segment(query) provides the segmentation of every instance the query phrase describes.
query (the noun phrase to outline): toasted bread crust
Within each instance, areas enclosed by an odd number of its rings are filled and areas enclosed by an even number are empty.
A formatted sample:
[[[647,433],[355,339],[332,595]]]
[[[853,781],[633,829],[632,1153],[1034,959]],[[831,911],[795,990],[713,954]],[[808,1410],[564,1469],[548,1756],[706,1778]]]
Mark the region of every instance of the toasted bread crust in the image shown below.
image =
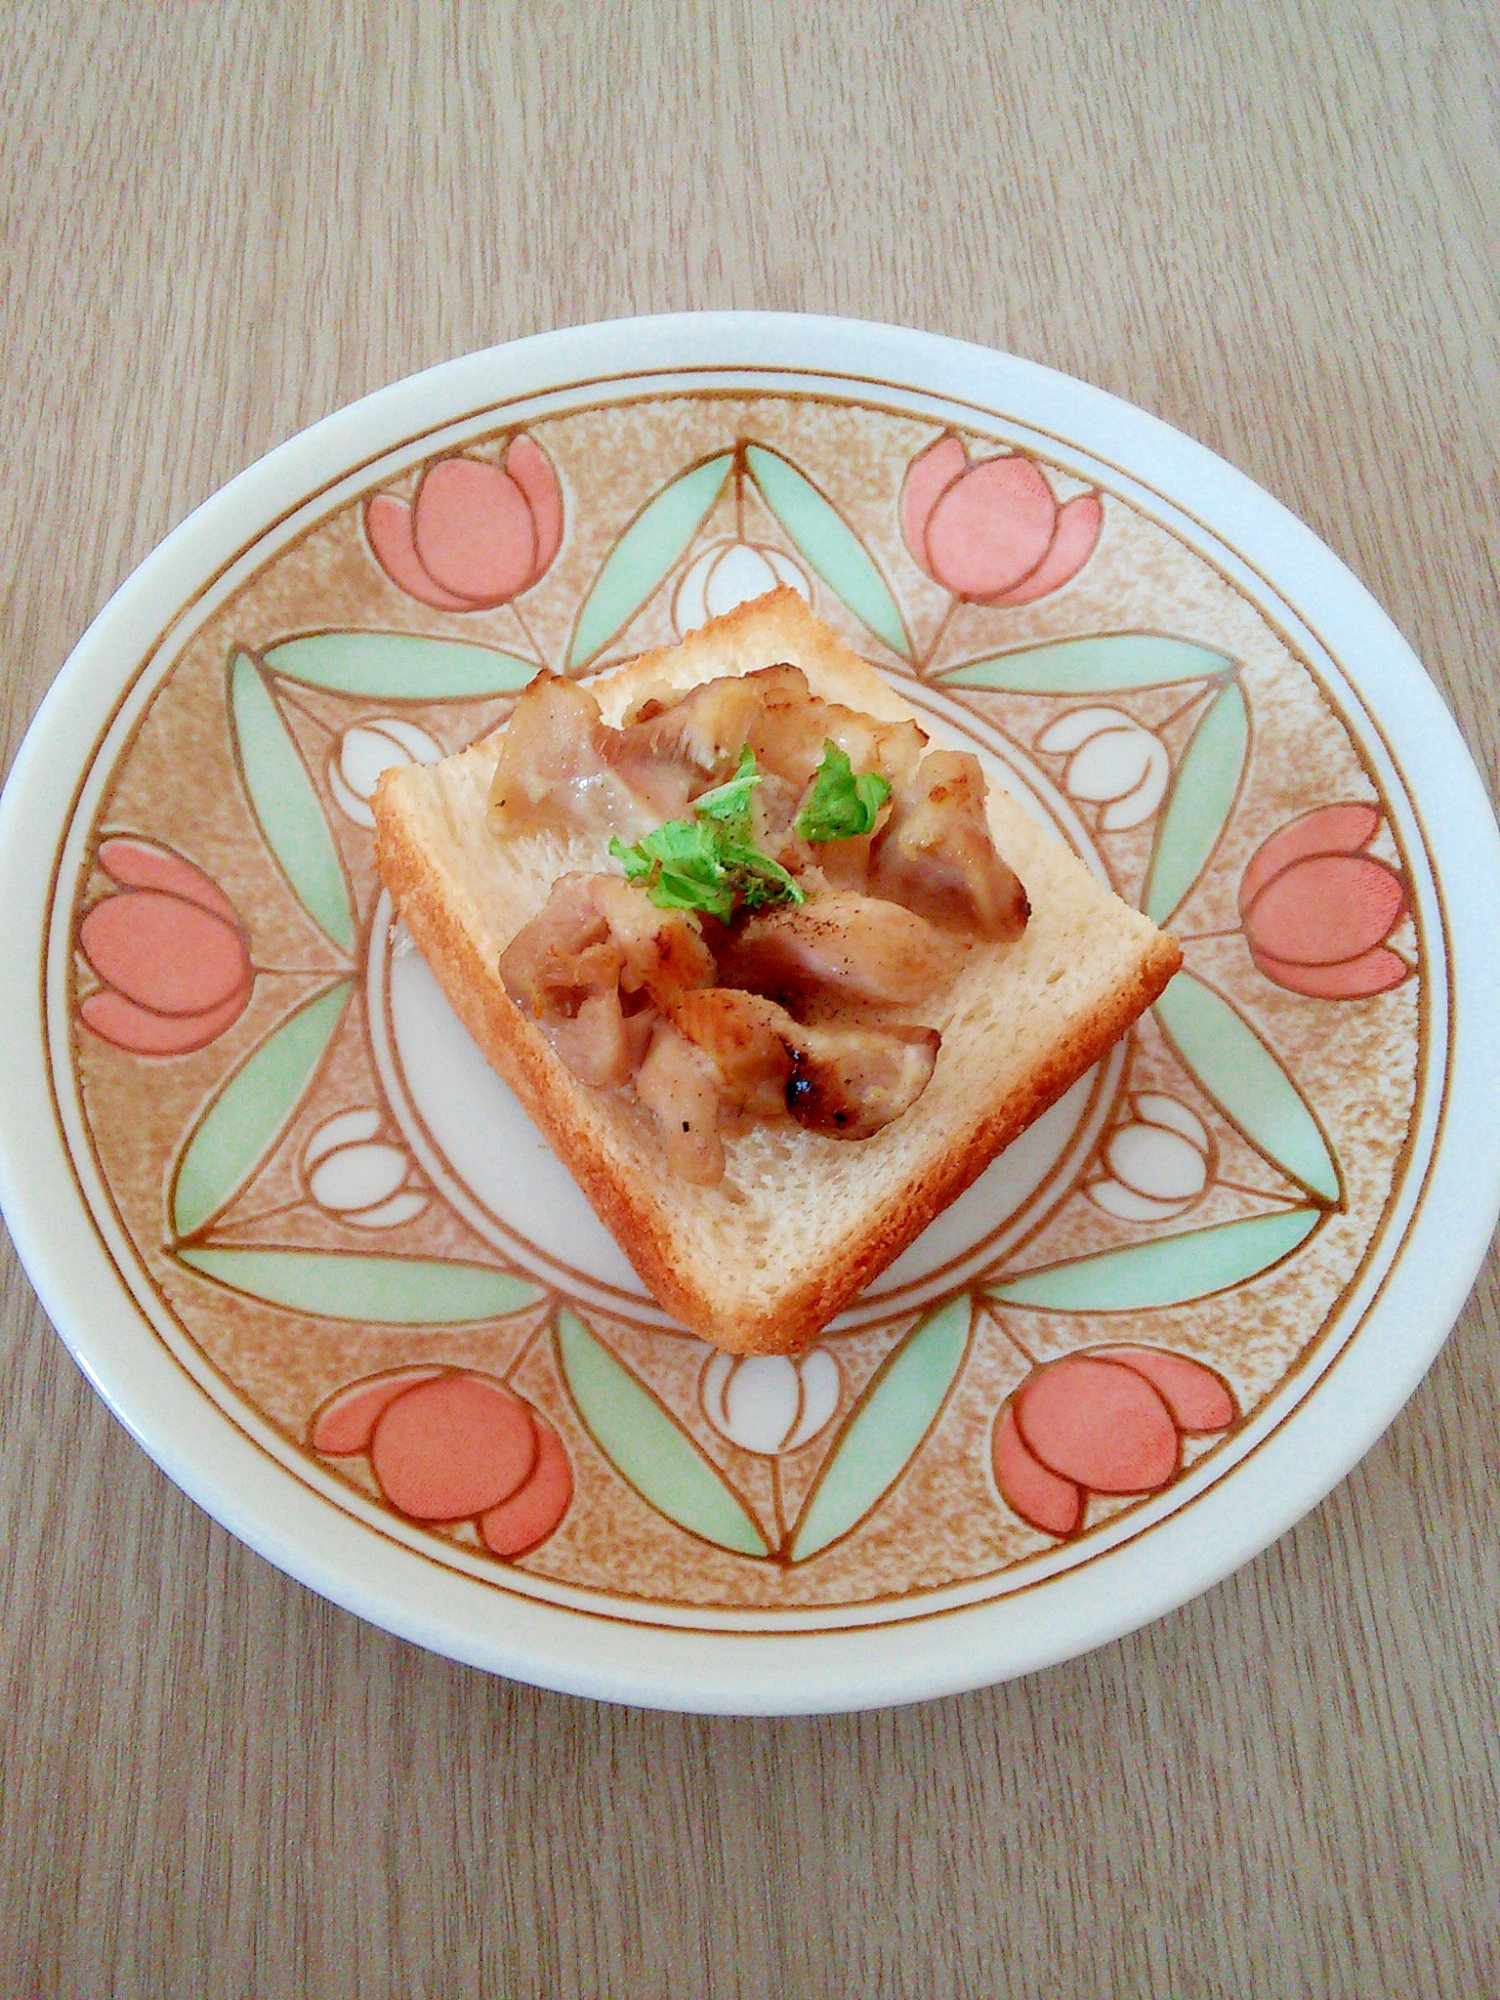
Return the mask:
[[[672,1239],[659,1202],[623,1173],[609,1146],[604,1103],[561,1064],[540,1032],[512,1002],[472,932],[457,915],[409,823],[398,812],[377,813],[376,852],[378,869],[402,918],[460,1020],[567,1167],[606,1227],[625,1250],[647,1287],[662,1306],[689,1325],[702,1324],[706,1304],[700,1289],[678,1277]]]
[[[1182,963],[1177,942],[1116,905],[1143,937],[1128,975],[974,1116],[972,1109],[921,1174],[869,1205],[816,1268],[792,1274],[768,1302],[747,1301],[718,1270],[706,1270],[673,1224],[673,1183],[664,1165],[656,1178],[641,1173],[639,1141],[626,1143],[622,1124],[631,1116],[617,1094],[598,1092],[579,1082],[510,999],[498,975],[498,952],[448,871],[411,796],[415,780],[410,768],[385,772],[374,801],[377,865],[398,911],[466,1029],[533,1119],[659,1304],[691,1330],[723,1347],[741,1353],[793,1352],[807,1344],[1019,1135],[1093,1065],[1161,992]],[[710,676],[705,669],[759,637],[762,651],[750,664],[817,653],[821,679],[837,681],[837,698],[891,717],[912,713],[892,688],[814,619],[795,593],[783,590],[734,611],[674,649],[643,656],[595,685],[616,716],[633,693],[666,675],[682,686]],[[729,671],[748,671],[744,658]]]
[[[746,1324],[746,1345],[735,1350],[748,1353],[792,1351],[802,1346],[846,1306],[994,1161],[998,1154],[1058,1100],[1100,1058],[1161,993],[1183,963],[1178,941],[1163,934],[1158,948],[1142,966],[1136,979],[1090,1022],[1087,1030],[1058,1043],[1046,1065],[1039,1066],[1019,1089],[994,1106],[976,1127],[959,1138],[921,1181],[868,1218],[863,1228],[849,1237],[837,1263],[787,1292],[772,1315],[764,1315]],[[789,1325],[800,1329],[794,1342],[786,1337]]]

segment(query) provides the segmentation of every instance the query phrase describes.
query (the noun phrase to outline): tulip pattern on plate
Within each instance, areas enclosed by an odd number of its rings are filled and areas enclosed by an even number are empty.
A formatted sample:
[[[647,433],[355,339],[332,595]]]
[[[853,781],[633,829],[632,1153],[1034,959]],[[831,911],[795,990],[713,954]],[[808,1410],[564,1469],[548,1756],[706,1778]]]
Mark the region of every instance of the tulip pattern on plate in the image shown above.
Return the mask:
[[[383,1114],[373,1105],[337,1114],[316,1129],[304,1147],[303,1164],[311,1197],[322,1210],[350,1226],[365,1230],[385,1230],[416,1219],[428,1207],[428,1194],[413,1184],[413,1166],[405,1150],[382,1137]]]
[[[1223,1433],[1239,1414],[1232,1394],[1218,1375],[1197,1361],[1163,1349],[1123,1346],[1076,1353],[1033,1371],[997,1414],[992,1439],[993,1468],[1000,1495],[1023,1519],[1052,1536],[1069,1537],[1082,1527],[1090,1496],[1128,1496],[1154,1493],[1169,1484],[1179,1470],[1184,1437]]]
[[[496,1590],[584,1597],[636,1617],[913,1616],[951,1589],[998,1595],[1170,1514],[1231,1469],[1342,1337],[1341,1298],[1400,1190],[1425,1032],[1416,853],[1358,731],[1264,607],[1082,455],[1019,433],[810,384],[805,390],[681,390],[498,413],[372,466],[365,486],[263,552],[248,583],[199,616],[81,825],[64,1012],[75,1089],[108,1195],[191,1372],[333,1505]],[[385,903],[374,865],[370,800],[385,769],[441,758],[494,728],[538,670],[582,677],[682,636],[773,586],[795,590],[1118,891],[1182,937],[1186,968],[1123,1043],[803,1355],[734,1358],[672,1328],[457,1026]]]
[[[795,560],[777,548],[733,540],[712,545],[685,568],[673,598],[673,624],[677,637],[684,638],[703,624],[779,587],[793,588],[807,601],[811,601],[811,586],[804,570]]]
[[[1058,590],[1074,578],[1094,552],[1103,524],[1103,507],[1097,493],[1079,494],[1060,506],[1043,472],[1030,458],[1017,453],[971,461],[962,439],[950,433],[931,445],[911,463],[901,492],[901,525],[908,548],[921,570],[957,597],[992,605],[1024,606]]]
[[[366,532],[376,561],[398,588],[425,604],[444,611],[473,612],[507,604],[540,581],[556,555],[564,531],[562,496],[553,466],[531,438],[514,437],[499,464],[460,455],[443,458],[428,469],[411,503],[384,492],[371,498],[365,509]]]
[[[1367,852],[1381,824],[1377,808],[1361,803],[1320,808],[1280,828],[1254,855],[1239,884],[1239,909],[1245,936],[1257,968],[1278,986],[1314,999],[1354,999],[1374,996],[1404,982],[1412,968],[1387,942],[1408,911],[1407,891],[1399,870]]]
[[[99,984],[79,1005],[79,1018],[96,1035],[120,1049],[147,1056],[183,1055],[204,1047],[227,1030],[248,1006],[255,973],[237,912],[213,881],[180,854],[147,841],[117,836],[99,844],[98,864],[117,890],[93,904],[79,925],[79,952]]]
[[[502,1383],[475,1372],[417,1366],[352,1383],[315,1414],[307,1440],[314,1451],[333,1458],[366,1457],[388,1505],[412,1521],[446,1526],[471,1522],[482,1547],[491,1555],[510,1560],[530,1552],[554,1532],[566,1513],[573,1492],[572,1464],[553,1426]]]
[[[712,1352],[703,1372],[701,1394],[704,1411],[715,1430],[743,1450],[770,1457],[797,1450],[822,1432],[838,1407],[841,1383],[836,1357],[828,1347],[816,1345],[794,1358],[785,1356],[732,1356],[720,1351]]]
[[[1087,1186],[1088,1197],[1107,1213],[1127,1222],[1150,1223],[1179,1217],[1201,1199],[1213,1177],[1214,1146],[1203,1120],[1190,1106],[1173,1097],[1149,1090],[1131,1097],[1128,1117],[1114,1129],[1100,1151],[1105,1176]]]
[[[1035,746],[1045,755],[1067,757],[1062,786],[1072,800],[1099,808],[1099,826],[1104,833],[1131,829],[1152,818],[1164,799],[1171,773],[1171,757],[1160,738],[1129,715],[1111,707],[1087,706],[1069,710],[1041,731]]]
[[[369,718],[346,729],[328,763],[327,778],[330,793],[341,812],[359,827],[373,829],[374,818],[370,802],[383,772],[411,763],[432,764],[442,759],[442,748],[426,731],[398,716]]]

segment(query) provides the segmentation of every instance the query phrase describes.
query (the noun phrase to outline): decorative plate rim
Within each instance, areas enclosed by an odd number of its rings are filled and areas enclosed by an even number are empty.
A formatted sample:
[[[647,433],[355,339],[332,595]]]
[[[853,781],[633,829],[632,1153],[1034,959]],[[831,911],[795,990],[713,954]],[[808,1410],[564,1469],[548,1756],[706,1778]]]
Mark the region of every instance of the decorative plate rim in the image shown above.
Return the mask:
[[[1425,1372],[1469,1292],[1500,1210],[1500,1074],[1488,1059],[1499,1020],[1500,942],[1484,919],[1500,878],[1500,838],[1479,776],[1437,691],[1394,626],[1344,565],[1276,501],[1213,454],[1141,410],[1037,364],[938,336],[861,321],[728,312],[621,320],[543,334],[439,365],[334,413],[253,464],[176,528],[121,587],[85,633],[37,713],[0,802],[0,857],[20,941],[0,980],[0,1014],[14,1058],[0,1078],[0,1201],[27,1274],[84,1373],[161,1468],[227,1528],[289,1573],[369,1620],[454,1658],[559,1690],[648,1706],[708,1712],[814,1712],[878,1706],[960,1691],[1049,1665],[1117,1637],[1191,1597],[1254,1555],[1320,1500],[1381,1434]],[[687,1631],[606,1611],[570,1609],[498,1592],[379,1536],[276,1466],[156,1340],[143,1354],[129,1294],[80,1203],[54,1124],[41,966],[61,843],[88,775],[78,750],[108,724],[145,659],[206,590],[277,522],[414,436],[443,429],[496,404],[624,373],[652,383],[722,368],[963,401],[1104,459],[1196,518],[1268,587],[1339,662],[1360,659],[1357,691],[1398,768],[1432,855],[1450,974],[1446,1075],[1432,1160],[1380,1294],[1308,1395],[1210,1490],[1155,1525],[1062,1572],[990,1601],[847,1630]],[[938,1660],[926,1625],[934,1615],[950,1621]],[[78,785],[63,799],[52,775],[61,767]]]

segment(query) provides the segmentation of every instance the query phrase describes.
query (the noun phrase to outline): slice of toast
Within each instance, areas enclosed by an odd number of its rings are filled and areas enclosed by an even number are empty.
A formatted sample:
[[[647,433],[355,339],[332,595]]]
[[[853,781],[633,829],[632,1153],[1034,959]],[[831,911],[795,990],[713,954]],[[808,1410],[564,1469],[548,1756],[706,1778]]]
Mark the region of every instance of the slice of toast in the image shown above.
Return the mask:
[[[987,803],[996,845],[1025,885],[1033,914],[1018,943],[975,945],[950,989],[910,1013],[943,1034],[935,1072],[914,1107],[868,1140],[841,1143],[789,1122],[762,1123],[726,1142],[728,1173],[716,1187],[693,1186],[668,1172],[654,1119],[628,1093],[599,1091],[577,1080],[506,993],[497,970],[501,953],[568,870],[615,870],[603,838],[543,831],[497,841],[485,819],[496,754],[494,737],[438,764],[385,772],[374,801],[378,866],[393,900],[460,1019],[537,1124],[661,1305],[702,1338],[741,1353],[793,1352],[812,1338],[1017,1136],[1091,1066],[1159,994],[1182,962],[1177,943],[1102,887],[1083,864],[992,782]],[[652,683],[683,689],[784,661],[802,668],[815,694],[886,720],[915,715],[887,681],[816,619],[796,593],[784,588],[709,623],[674,649],[650,653],[590,683],[610,724]]]

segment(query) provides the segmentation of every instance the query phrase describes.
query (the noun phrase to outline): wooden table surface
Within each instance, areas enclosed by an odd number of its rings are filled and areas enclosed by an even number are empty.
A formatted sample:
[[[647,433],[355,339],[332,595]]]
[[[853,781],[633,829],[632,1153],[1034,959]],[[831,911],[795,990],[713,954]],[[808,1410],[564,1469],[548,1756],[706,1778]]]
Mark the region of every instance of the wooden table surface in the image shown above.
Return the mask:
[[[658,309],[751,306],[846,313],[954,333],[1046,361],[1143,405],[1221,452],[1310,523],[1376,592],[1442,686],[1493,787],[1496,779],[1500,386],[1500,20],[1489,0],[1123,0],[1110,7],[800,0],[244,5],[13,0],[4,70],[4,431],[0,467],[5,759],[87,620],[168,529],[252,457],[364,391],[466,350],[555,325]],[[906,1710],[815,1721],[704,1720],[612,1709],[500,1682],[424,1654],[317,1599],[234,1542],[174,1489],[103,1410],[53,1335],[7,1247],[0,1380],[0,1992],[7,1996],[699,1996],[1476,1996],[1500,1993],[1500,1566],[1495,1543],[1500,1310],[1493,1261],[1437,1365],[1385,1438],[1329,1501],[1239,1575],[1148,1630],[1032,1680]]]

